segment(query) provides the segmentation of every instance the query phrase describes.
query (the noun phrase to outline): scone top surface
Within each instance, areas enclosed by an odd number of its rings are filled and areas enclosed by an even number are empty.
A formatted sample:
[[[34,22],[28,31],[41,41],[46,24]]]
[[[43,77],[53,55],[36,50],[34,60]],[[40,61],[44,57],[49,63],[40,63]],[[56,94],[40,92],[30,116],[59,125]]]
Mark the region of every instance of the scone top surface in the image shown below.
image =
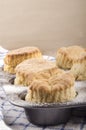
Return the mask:
[[[36,47],[25,47],[21,48],[9,51],[4,60],[5,64],[13,66],[17,65],[18,60],[19,61],[23,61],[24,59],[25,57],[25,59],[29,58],[33,58],[31,57],[35,54],[36,55],[38,53],[39,54],[38,57],[42,56],[41,55],[41,54],[40,50]],[[34,57],[35,57],[35,56],[34,55]],[[36,57],[37,57],[38,56],[36,56]]]
[[[25,47],[21,48],[9,51],[8,55],[20,55],[18,54],[22,55],[20,54],[25,54],[32,53],[35,49],[35,51],[38,50],[36,51],[40,50],[36,47]]]
[[[16,68],[16,72],[19,73],[17,72],[21,73],[25,73],[28,74],[30,72],[34,72],[35,73],[40,72],[46,70],[50,68],[51,70],[51,68],[55,68],[56,66],[54,62],[50,61],[40,58],[35,58],[37,59],[33,58],[29,60],[26,60],[18,65]]]
[[[63,70],[62,70],[57,67],[55,62],[46,60],[41,58],[32,58],[34,59],[27,60],[19,64],[16,68],[16,74],[15,83],[16,85],[20,85],[29,86],[32,82],[33,80],[38,79],[48,79],[53,75],[57,74],[57,73],[59,74],[63,72]]]
[[[79,46],[71,46],[69,47],[64,47],[59,50],[59,52],[60,52],[67,55],[67,53],[69,57],[74,59],[80,57],[78,56],[82,56],[80,55],[85,51],[84,48],[83,48]]]
[[[67,73],[63,72],[65,73],[62,73],[58,75],[59,74],[50,77],[49,80],[41,79],[43,80],[34,80],[30,87],[30,89],[36,90],[40,88],[44,88],[46,91],[49,90],[55,90],[59,91],[64,90],[68,88],[73,87],[75,80],[75,79],[72,73],[70,73],[66,72]]]
[[[57,65],[62,68],[65,69],[70,69],[72,66],[74,61],[76,61],[85,51],[85,49],[79,46],[72,46],[68,47],[64,47],[60,48],[57,52]]]
[[[62,73],[58,75],[58,74],[53,76],[49,79],[49,83],[51,86],[53,91],[60,91],[65,90],[69,88],[74,87],[75,79],[72,73],[68,72],[64,72]]]

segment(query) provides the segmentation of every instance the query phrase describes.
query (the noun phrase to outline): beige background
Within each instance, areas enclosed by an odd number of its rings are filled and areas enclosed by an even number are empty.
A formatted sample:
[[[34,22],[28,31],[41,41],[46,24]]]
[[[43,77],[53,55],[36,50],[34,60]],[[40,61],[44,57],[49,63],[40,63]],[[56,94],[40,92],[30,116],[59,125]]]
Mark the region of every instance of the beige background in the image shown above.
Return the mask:
[[[46,51],[56,51],[56,49],[62,46],[65,46],[74,44],[78,44],[84,46],[86,46],[86,0],[0,0],[0,44],[6,48],[8,49],[12,49],[28,45],[34,45],[39,47],[43,50]]]

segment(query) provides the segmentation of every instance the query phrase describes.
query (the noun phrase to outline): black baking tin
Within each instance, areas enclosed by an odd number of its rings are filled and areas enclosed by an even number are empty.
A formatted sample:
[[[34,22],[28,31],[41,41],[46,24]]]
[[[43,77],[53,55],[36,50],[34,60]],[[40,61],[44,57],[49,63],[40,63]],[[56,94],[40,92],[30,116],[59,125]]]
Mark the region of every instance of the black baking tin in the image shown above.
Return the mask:
[[[9,94],[7,94],[8,99],[12,104],[17,106],[20,107],[24,108],[26,115],[27,119],[32,123],[38,125],[46,126],[47,125],[56,125],[62,123],[66,123],[70,117],[72,113],[74,114],[73,110],[77,110],[79,108],[83,108],[83,106],[86,106],[86,83],[85,81],[83,82],[77,82],[76,81],[75,86],[77,93],[76,97],[71,101],[63,103],[43,103],[45,104],[41,103],[32,103],[25,101],[25,96],[27,92],[27,89],[22,91],[22,92],[15,93]],[[7,85],[2,86],[5,88],[6,87],[7,89]],[[16,90],[18,87],[19,86],[16,86]],[[10,85],[13,87],[14,87],[14,85]],[[21,89],[22,90],[22,86]]]

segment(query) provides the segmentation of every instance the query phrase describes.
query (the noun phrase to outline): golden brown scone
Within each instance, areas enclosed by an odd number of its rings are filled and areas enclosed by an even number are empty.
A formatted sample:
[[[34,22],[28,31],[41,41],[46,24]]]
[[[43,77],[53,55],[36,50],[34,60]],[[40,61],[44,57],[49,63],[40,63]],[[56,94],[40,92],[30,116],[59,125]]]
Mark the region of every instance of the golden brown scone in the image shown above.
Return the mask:
[[[15,74],[15,66],[12,66],[4,64],[4,71],[9,72],[11,74]]]
[[[23,47],[25,48],[20,48],[15,50],[9,51],[5,58],[4,59],[4,71],[6,71],[10,73],[15,73],[15,68],[18,64],[27,59],[34,58],[38,58],[42,57],[42,55],[40,51],[37,47]]]
[[[59,69],[56,67],[56,66],[55,62],[50,61],[42,59],[43,58],[33,59],[35,58],[28,60],[27,60],[19,64],[16,68],[16,75],[15,84],[18,85],[20,84],[26,86],[30,85],[33,80],[36,79],[49,79],[51,75],[58,73],[62,73],[64,71]]]
[[[73,63],[73,65],[71,69],[72,74],[73,73],[76,80],[86,80],[86,52],[84,53],[83,54],[83,55]]]
[[[75,79],[73,75],[70,73],[63,73],[59,75],[55,75],[53,76],[48,80],[34,80],[30,86],[30,89],[29,87],[28,92],[25,98],[26,101],[40,103],[50,103],[63,102],[72,100],[76,95],[75,89],[74,86]]]
[[[68,47],[64,47],[60,48],[57,52],[56,61],[57,66],[64,69],[70,69],[72,66],[74,61],[75,62],[85,51],[85,49],[79,46],[72,46]]]

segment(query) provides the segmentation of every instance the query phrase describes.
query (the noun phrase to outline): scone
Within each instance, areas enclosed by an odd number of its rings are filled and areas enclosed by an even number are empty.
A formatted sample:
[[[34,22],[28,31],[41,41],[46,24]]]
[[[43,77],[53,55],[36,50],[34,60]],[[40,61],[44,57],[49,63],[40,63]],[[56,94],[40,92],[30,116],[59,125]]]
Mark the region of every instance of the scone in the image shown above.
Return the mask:
[[[25,98],[26,101],[40,103],[49,103],[64,102],[69,101],[75,98],[76,94],[76,92],[74,86],[75,79],[73,75],[70,73],[64,73],[60,74],[58,76],[58,74],[53,76],[48,80],[34,80],[30,86],[28,90],[27,94]]]
[[[49,79],[51,75],[58,73],[62,73],[64,71],[59,69],[56,67],[56,66],[55,62],[46,60],[41,58],[36,59],[32,58],[34,59],[27,60],[21,63],[17,66],[15,70],[16,70],[16,75],[15,84],[18,85],[22,85],[26,86],[30,85],[33,80],[36,79]]]
[[[56,61],[57,66],[64,69],[70,69],[72,66],[74,61],[75,62],[82,54],[83,53],[85,52],[85,49],[79,46],[71,46],[69,47],[64,47],[60,48],[57,52]]]
[[[34,58],[38,58],[42,57],[42,55],[40,51],[37,47],[26,47],[22,48],[10,51],[8,53],[4,59],[4,71],[6,71],[10,73],[15,73],[15,68],[18,64],[27,59]]]
[[[75,61],[71,69],[71,71],[74,75],[76,80],[86,80],[86,53],[84,53],[80,58]]]

